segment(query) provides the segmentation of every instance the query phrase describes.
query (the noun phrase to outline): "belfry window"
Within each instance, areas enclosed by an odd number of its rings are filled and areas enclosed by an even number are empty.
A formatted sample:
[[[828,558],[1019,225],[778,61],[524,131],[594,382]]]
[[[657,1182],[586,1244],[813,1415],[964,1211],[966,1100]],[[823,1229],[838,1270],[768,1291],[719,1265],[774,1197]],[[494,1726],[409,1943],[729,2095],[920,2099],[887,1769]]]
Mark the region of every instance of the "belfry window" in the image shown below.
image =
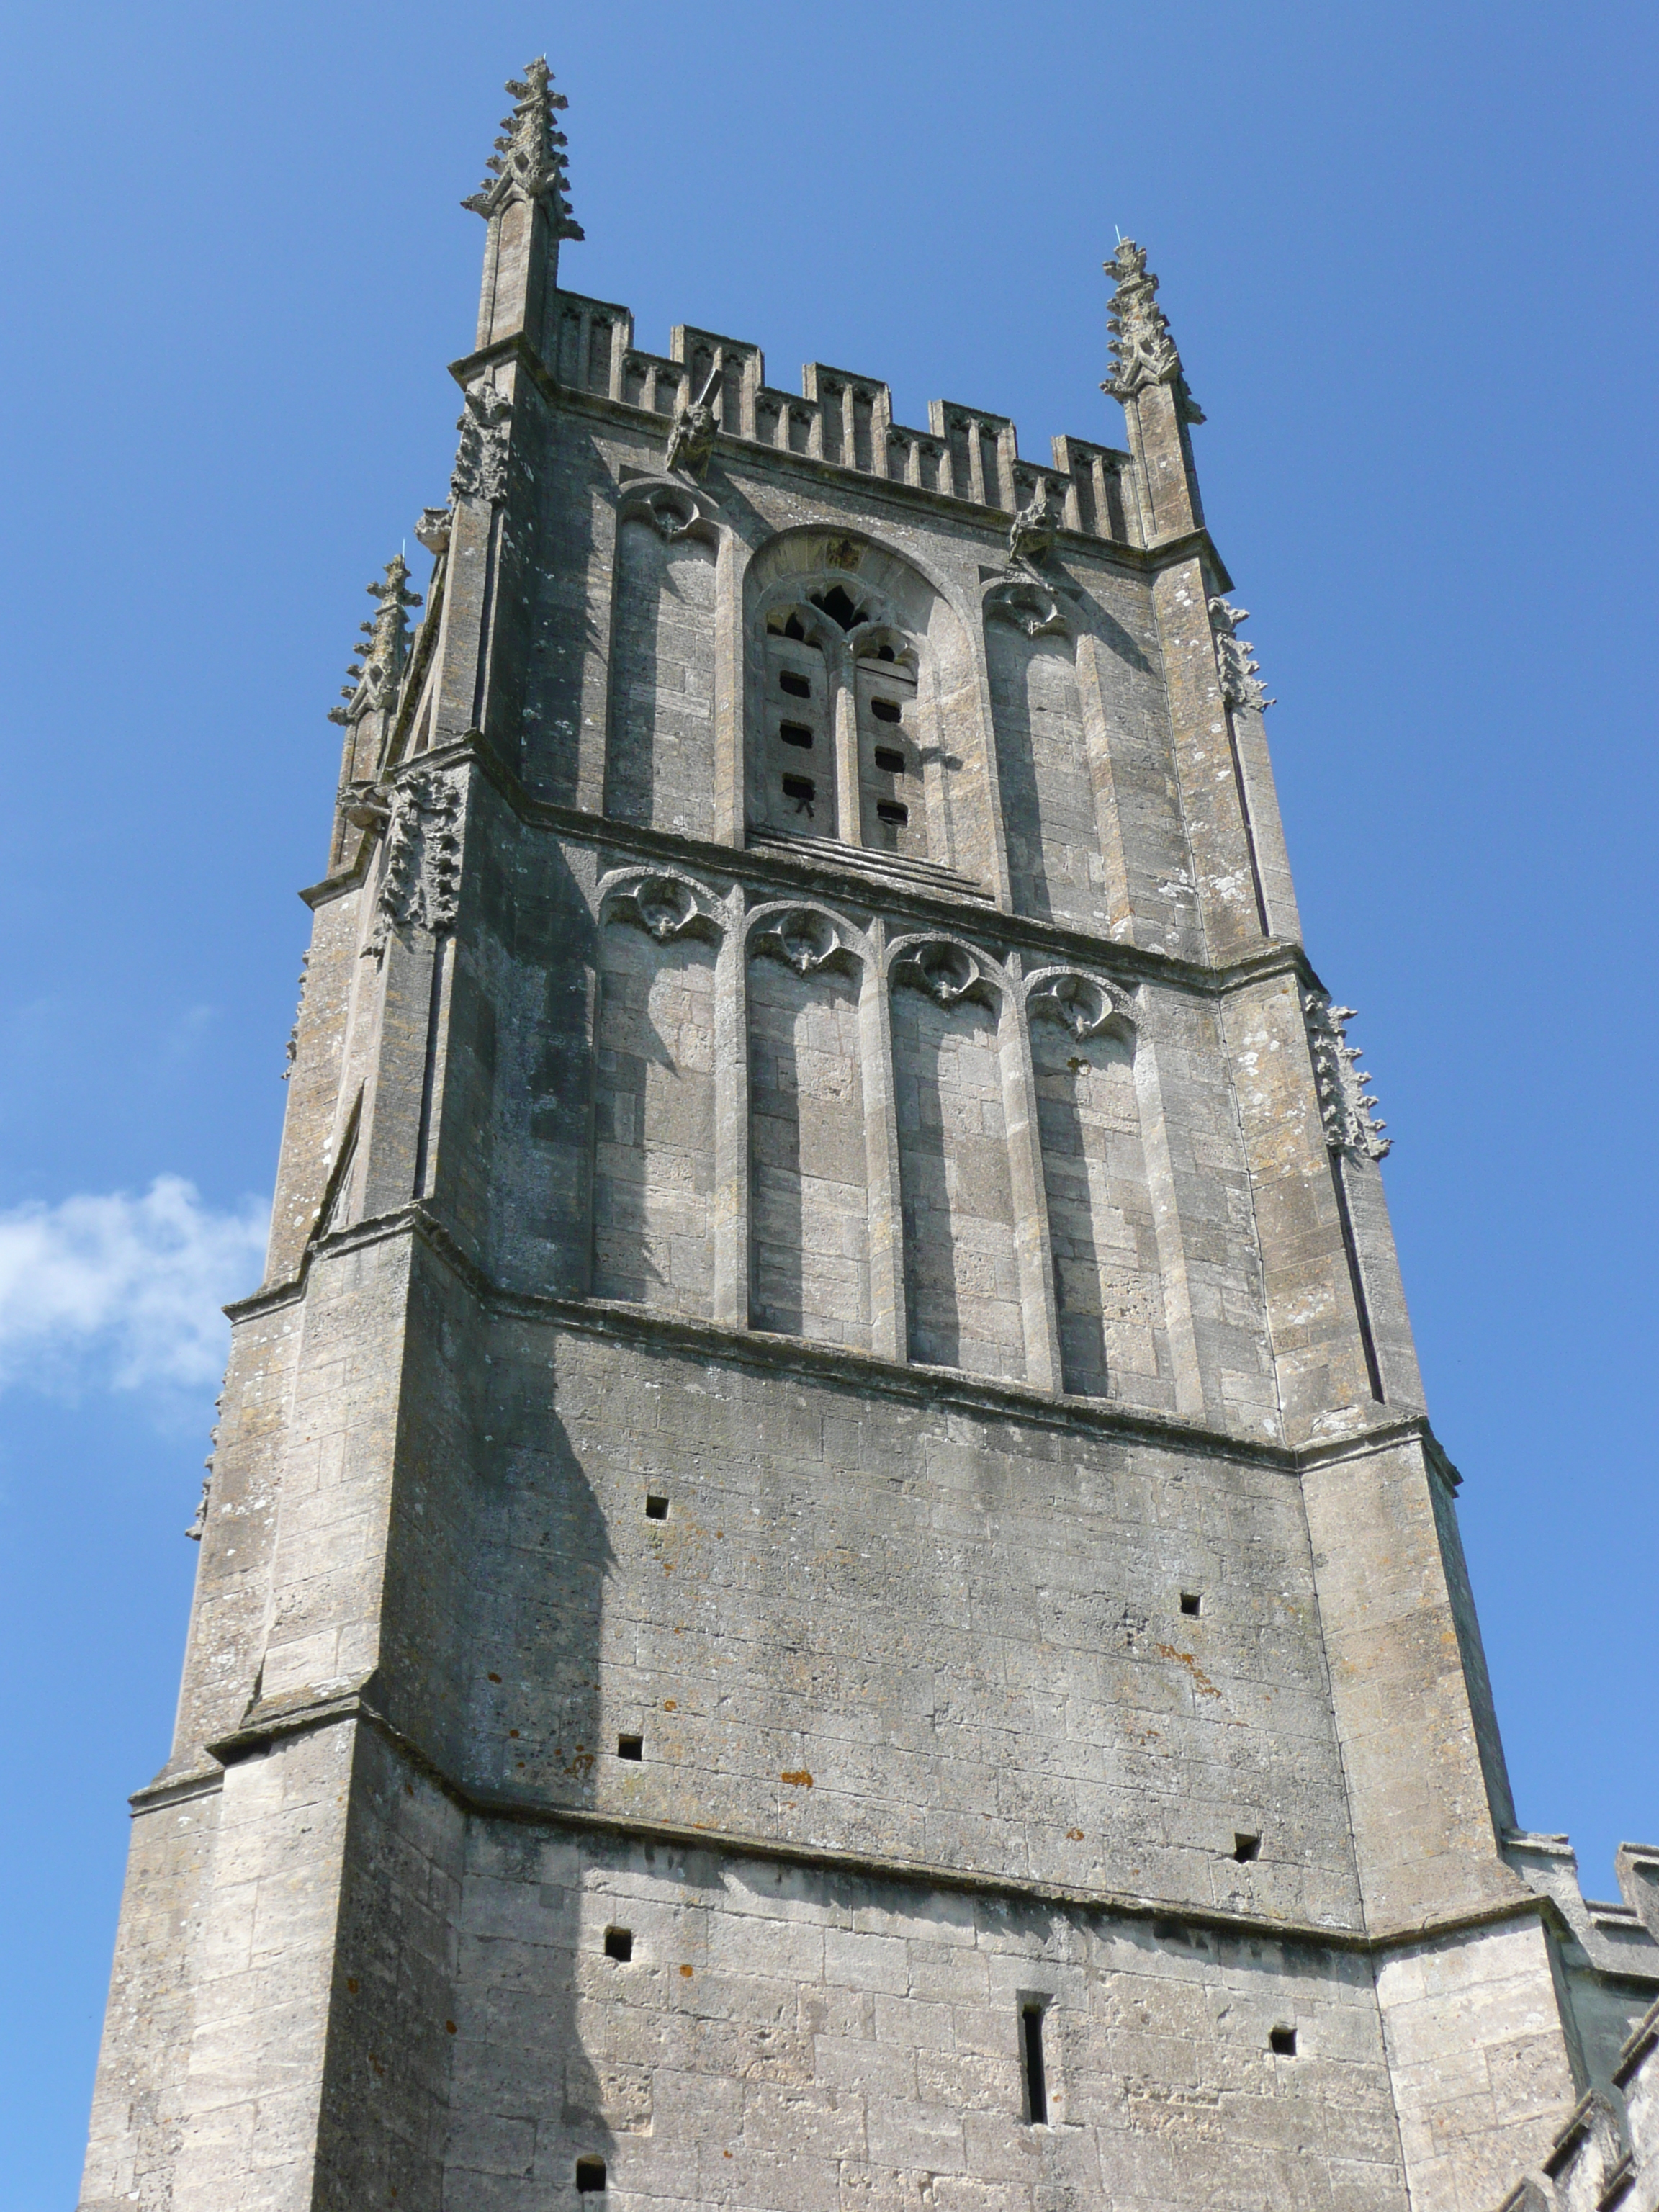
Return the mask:
[[[762,833],[842,842],[925,861],[940,857],[930,850],[930,828],[941,804],[932,769],[938,750],[923,739],[918,707],[918,663],[915,647],[881,602],[861,590],[856,576],[815,583],[805,574],[795,587],[801,596],[768,607],[759,642],[764,686],[750,741],[757,748],[747,769],[746,806],[750,824]]]
[[[798,835],[832,837],[836,835],[832,708],[825,659],[798,610],[781,610],[769,618],[764,640],[766,677],[758,792],[751,790],[750,804],[763,826]]]
[[[920,771],[920,757],[915,738],[916,687],[913,671],[892,657],[884,659],[877,653],[859,659],[854,682],[862,842],[866,847],[927,859],[928,849]]]

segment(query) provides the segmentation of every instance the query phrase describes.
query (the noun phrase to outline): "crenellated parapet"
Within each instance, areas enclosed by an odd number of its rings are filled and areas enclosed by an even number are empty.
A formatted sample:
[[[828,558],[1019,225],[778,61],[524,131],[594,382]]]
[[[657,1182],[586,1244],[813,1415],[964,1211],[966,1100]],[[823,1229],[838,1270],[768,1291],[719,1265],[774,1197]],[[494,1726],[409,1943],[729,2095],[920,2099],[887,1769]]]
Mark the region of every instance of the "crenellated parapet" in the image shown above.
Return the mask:
[[[673,330],[667,355],[653,355],[635,346],[633,314],[626,307],[561,290],[558,295],[548,369],[563,389],[601,398],[673,425],[698,403],[708,406],[717,436],[917,489],[1011,518],[1049,489],[1060,527],[1111,544],[1140,547],[1150,542],[1129,453],[1073,436],[1055,437],[1048,466],[1020,458],[1016,426],[1007,416],[949,400],[932,401],[926,429],[895,422],[890,388],[880,379],[814,362],[805,366],[799,395],[767,385],[763,351],[754,343],[683,325]]]

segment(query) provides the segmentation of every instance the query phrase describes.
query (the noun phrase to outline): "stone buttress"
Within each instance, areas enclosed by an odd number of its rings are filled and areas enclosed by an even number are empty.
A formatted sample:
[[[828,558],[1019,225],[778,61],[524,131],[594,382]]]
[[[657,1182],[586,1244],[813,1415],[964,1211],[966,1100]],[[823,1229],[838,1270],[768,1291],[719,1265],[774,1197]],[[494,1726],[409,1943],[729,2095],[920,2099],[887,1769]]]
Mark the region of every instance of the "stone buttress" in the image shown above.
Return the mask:
[[[906,428],[878,379],[813,363],[798,395],[769,386],[757,347],[687,325],[648,355],[624,308],[560,287],[571,217],[556,93],[542,63],[526,71],[484,186],[485,277],[450,500],[417,526],[434,564],[422,601],[390,564],[344,696],[342,779],[298,1019],[266,1283],[236,1307],[173,1757],[140,1793],[82,2206],[191,2212],[538,2212],[577,2201],[821,2212],[1298,2206],[1363,2212],[1495,2212],[1501,2201],[1650,2206],[1657,1855],[1627,1848],[1624,1905],[1584,1905],[1565,1839],[1517,1835],[1455,1517],[1456,1477],[1428,1429],[1378,1170],[1386,1146],[1346,1024],[1304,953],[1263,730],[1263,687],[1197,495],[1192,394],[1139,246],[1115,254],[1111,377],[1127,447],[1064,438],[1033,465],[1006,416],[946,401]]]

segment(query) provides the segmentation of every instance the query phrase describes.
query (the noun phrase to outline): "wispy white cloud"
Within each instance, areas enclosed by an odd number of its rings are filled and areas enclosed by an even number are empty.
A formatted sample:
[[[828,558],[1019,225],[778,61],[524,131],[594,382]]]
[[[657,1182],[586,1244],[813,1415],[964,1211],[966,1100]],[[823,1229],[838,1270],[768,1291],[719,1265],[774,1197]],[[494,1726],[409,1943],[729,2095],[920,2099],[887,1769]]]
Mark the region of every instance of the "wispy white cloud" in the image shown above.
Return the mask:
[[[52,1389],[105,1383],[120,1389],[197,1387],[219,1379],[228,1334],[220,1306],[252,1288],[259,1278],[269,1220],[268,1204],[251,1199],[228,1212],[206,1206],[189,1182],[168,1174],[156,1178],[144,1194],[76,1194],[54,1206],[32,1202],[0,1214],[0,1387],[25,1381]]]

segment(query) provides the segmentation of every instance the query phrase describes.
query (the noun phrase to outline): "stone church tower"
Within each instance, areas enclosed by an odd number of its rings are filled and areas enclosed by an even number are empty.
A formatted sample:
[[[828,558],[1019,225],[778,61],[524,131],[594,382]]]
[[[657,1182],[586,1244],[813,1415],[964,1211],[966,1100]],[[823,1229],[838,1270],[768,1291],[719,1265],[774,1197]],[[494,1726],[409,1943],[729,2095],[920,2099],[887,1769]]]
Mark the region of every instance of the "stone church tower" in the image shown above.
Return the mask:
[[[686,325],[645,353],[626,308],[560,286],[571,218],[557,94],[531,66],[480,191],[485,271],[450,502],[418,526],[435,562],[423,609],[391,563],[342,708],[345,759],[297,1026],[266,1283],[237,1306],[173,1757],[140,1793],[82,2202],[88,2212],[573,2212],[579,2198],[665,2212],[1646,2212],[1659,2189],[1659,1851],[1625,1847],[1625,1905],[1585,1905],[1565,1838],[1517,1834],[1453,1511],[1456,1477],[1428,1428],[1378,1170],[1385,1146],[1344,1022],[1302,948],[1250,649],[1198,498],[1188,380],[1139,247],[1115,252],[1110,376],[1124,446],[1063,436],[1034,465],[1004,416],[945,401],[904,428],[878,377],[812,363],[799,395],[769,386],[757,345]]]

